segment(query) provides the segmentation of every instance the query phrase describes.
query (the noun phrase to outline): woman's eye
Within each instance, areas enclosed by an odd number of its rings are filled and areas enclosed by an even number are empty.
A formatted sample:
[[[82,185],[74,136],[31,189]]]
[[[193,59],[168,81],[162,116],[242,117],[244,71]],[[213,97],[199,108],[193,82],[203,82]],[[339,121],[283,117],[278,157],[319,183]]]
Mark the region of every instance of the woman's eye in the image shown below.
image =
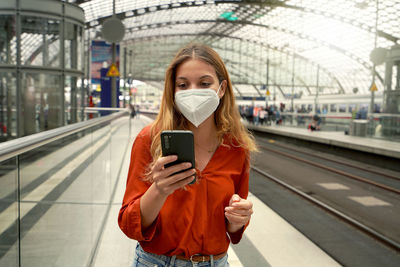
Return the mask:
[[[178,86],[176,87],[181,88],[185,88],[186,84],[182,83],[180,83],[176,85]]]
[[[204,82],[200,84],[203,86],[201,87],[210,87],[211,83]]]

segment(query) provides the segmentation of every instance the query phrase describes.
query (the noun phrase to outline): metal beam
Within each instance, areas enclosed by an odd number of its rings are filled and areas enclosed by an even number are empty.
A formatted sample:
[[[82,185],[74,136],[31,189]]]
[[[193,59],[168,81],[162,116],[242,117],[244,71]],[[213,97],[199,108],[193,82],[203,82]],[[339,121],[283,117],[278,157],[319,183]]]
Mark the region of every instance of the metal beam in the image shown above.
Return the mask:
[[[227,35],[213,33],[210,33],[206,34],[170,34],[158,35],[142,37],[136,38],[131,40],[149,40],[170,37],[195,36],[216,36],[230,39],[234,39],[242,41],[250,42],[273,50],[278,51],[285,54],[289,55],[292,53],[289,51],[287,51],[282,48],[274,46],[272,46],[258,42],[250,40],[237,37],[234,37]],[[336,76],[331,73],[317,63],[313,61],[301,56],[297,54],[295,54],[295,56],[304,60],[312,65],[317,66],[319,65],[321,70],[322,70],[333,80],[338,84],[340,90],[344,92],[344,89],[340,82],[336,77]],[[130,43],[129,39],[128,41],[125,41],[126,45]]]

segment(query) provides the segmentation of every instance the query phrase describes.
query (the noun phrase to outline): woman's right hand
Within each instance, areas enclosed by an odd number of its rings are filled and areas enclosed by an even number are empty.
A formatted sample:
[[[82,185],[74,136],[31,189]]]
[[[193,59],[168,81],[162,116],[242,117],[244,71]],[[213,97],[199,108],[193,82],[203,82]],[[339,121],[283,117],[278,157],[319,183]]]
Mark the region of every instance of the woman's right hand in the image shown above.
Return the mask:
[[[195,172],[195,168],[189,169],[192,165],[190,162],[180,163],[164,169],[164,165],[171,163],[177,160],[177,155],[172,155],[170,156],[160,157],[153,166],[151,173],[153,183],[156,188],[161,195],[167,196],[171,194],[176,190],[183,187],[193,181]],[[189,170],[179,173],[175,173],[187,169]]]

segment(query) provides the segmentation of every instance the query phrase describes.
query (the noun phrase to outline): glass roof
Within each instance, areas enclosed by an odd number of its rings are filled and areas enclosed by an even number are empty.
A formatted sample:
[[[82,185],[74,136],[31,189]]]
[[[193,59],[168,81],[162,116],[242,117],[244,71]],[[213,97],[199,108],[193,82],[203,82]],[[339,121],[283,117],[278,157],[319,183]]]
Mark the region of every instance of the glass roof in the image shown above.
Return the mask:
[[[133,53],[130,69],[135,79],[160,85],[164,77],[165,70],[175,52],[186,43],[193,41],[205,43],[214,48],[223,58],[227,66],[238,95],[247,96],[264,96],[266,88],[272,88],[287,96],[292,92],[302,95],[314,95],[319,87],[319,94],[353,94],[354,88],[360,93],[368,93],[372,82],[373,64],[369,59],[371,51],[376,47],[388,48],[399,43],[400,33],[400,2],[396,0],[291,0],[283,1],[273,0],[211,1],[155,0],[149,1],[115,0],[115,14],[122,19],[126,29],[125,37],[121,44]],[[76,2],[84,9],[86,24],[89,29],[91,39],[100,36],[102,21],[113,14],[113,0],[69,1]],[[379,92],[383,92],[384,65],[376,67],[376,81]]]

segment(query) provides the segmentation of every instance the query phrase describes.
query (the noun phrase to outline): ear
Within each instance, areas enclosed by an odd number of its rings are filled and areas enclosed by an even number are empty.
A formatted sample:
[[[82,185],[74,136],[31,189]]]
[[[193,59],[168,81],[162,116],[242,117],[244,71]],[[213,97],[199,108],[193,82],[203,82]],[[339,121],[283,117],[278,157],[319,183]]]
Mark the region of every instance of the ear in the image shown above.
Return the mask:
[[[227,87],[227,81],[225,80],[224,79],[221,83],[221,87],[219,92],[219,96],[221,99],[224,95],[226,91]]]

